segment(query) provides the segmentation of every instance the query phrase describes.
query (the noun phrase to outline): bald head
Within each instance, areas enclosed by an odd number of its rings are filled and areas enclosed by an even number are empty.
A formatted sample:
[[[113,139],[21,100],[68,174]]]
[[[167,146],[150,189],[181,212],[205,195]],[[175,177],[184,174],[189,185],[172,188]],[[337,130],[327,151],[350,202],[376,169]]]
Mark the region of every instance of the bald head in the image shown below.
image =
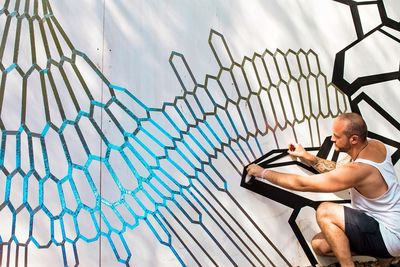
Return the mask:
[[[343,113],[337,117],[337,120],[341,120],[345,122],[346,123],[345,132],[346,136],[351,137],[349,136],[355,135],[359,136],[363,142],[364,141],[365,141],[367,137],[367,132],[368,132],[366,123],[360,115],[356,113]]]

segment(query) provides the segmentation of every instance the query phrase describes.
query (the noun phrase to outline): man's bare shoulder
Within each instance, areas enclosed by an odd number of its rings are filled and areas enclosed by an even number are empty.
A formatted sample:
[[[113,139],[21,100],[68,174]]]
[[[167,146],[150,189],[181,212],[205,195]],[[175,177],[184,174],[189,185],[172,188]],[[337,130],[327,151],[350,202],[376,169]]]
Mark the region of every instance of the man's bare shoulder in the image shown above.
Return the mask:
[[[359,158],[373,161],[377,163],[381,163],[385,160],[387,151],[385,146],[381,141],[373,139],[369,139],[371,140],[368,140],[368,145],[365,150],[360,153]]]

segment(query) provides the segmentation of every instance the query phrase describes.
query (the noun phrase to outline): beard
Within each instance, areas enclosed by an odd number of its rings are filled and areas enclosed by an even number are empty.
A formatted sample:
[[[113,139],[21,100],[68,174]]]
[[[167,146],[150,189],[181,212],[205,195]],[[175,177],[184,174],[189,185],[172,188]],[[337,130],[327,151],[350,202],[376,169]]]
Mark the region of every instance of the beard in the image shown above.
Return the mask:
[[[351,146],[347,144],[347,145],[339,147],[335,142],[334,144],[336,153],[337,152],[345,152],[347,153],[349,151],[350,147]]]

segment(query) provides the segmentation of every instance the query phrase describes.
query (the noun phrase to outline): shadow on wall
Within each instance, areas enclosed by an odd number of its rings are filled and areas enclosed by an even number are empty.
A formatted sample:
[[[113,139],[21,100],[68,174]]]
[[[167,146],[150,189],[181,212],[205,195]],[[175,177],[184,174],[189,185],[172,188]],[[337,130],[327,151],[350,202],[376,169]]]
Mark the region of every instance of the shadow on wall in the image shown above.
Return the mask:
[[[283,52],[289,49],[311,48],[320,55],[322,69],[327,70],[332,69],[334,54],[355,38],[352,22],[348,10],[331,1],[303,0],[305,1],[258,1],[250,4],[238,1],[206,1],[184,4],[180,1],[169,1],[168,4],[155,1],[105,1],[105,13],[97,6],[93,8],[81,6],[90,4],[80,3],[75,5],[55,2],[55,14],[61,14],[68,9],[70,16],[60,16],[60,22],[68,33],[75,46],[84,49],[85,53],[99,66],[105,65],[100,70],[114,83],[129,89],[140,99],[149,106],[158,106],[163,102],[171,102],[175,96],[183,92],[176,85],[176,79],[171,71],[167,61],[172,50],[184,54],[196,78],[204,77],[208,74],[217,75],[218,68],[206,42],[211,27],[222,33],[230,42],[231,53],[235,59],[267,49],[274,51],[279,47]],[[85,28],[92,38],[82,38],[76,30],[75,21],[82,21],[81,26]],[[102,41],[104,32],[104,47],[102,52],[97,51]],[[144,92],[151,92],[158,97],[148,97]],[[104,22],[97,23],[99,17],[104,17]],[[105,61],[101,63],[102,56]],[[330,15],[334,12],[335,16]]]

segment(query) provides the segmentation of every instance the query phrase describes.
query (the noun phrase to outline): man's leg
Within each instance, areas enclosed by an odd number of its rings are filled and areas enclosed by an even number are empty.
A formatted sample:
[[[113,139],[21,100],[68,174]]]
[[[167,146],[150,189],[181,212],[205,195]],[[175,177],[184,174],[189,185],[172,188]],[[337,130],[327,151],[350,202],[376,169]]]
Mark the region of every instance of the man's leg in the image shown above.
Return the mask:
[[[353,262],[350,248],[349,241],[345,233],[344,212],[344,207],[338,204],[327,202],[323,202],[317,209],[316,216],[318,225],[320,226],[322,233],[314,237],[313,242],[313,249],[315,245],[317,250],[316,253],[318,254],[319,252],[324,255],[329,255],[331,251],[335,255],[342,267],[354,266],[354,262]]]
[[[334,256],[333,252],[324,235],[322,232],[321,232],[316,235],[313,238],[311,242],[311,245],[315,253],[320,256]]]

